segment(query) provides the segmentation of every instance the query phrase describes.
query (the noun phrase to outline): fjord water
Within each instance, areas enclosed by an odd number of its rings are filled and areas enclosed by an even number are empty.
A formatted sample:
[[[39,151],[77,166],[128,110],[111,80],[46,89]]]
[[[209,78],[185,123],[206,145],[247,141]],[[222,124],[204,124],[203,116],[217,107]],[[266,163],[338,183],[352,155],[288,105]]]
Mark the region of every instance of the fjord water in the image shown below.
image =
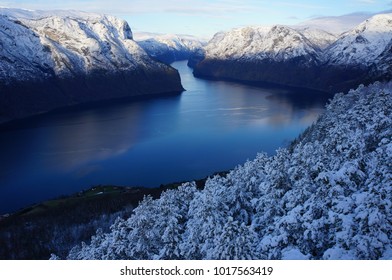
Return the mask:
[[[228,170],[256,156],[257,152],[266,152],[272,154],[280,147],[284,147],[314,121],[323,110],[326,102],[331,96],[312,91],[279,87],[257,87],[225,81],[208,81],[194,78],[191,70],[184,61],[172,64],[180,72],[183,86],[187,90],[180,95],[166,96],[142,100],[111,102],[104,106],[92,106],[47,114],[0,127],[0,215],[43,200],[73,193],[100,184],[155,187],[167,183],[203,178],[215,172]]]

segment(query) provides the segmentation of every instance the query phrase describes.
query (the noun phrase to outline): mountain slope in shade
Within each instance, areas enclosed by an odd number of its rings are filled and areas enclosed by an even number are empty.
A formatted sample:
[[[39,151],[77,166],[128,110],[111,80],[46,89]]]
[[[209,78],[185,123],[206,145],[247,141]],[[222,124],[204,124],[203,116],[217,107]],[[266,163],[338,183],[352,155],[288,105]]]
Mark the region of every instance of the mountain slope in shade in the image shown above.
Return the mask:
[[[178,91],[182,90],[178,72],[174,69],[151,59],[133,39],[131,29],[125,21],[110,16],[71,11],[54,11],[47,12],[6,9],[0,9],[0,32],[3,38],[0,45],[0,87],[3,93],[1,97],[0,118],[4,120],[20,117],[49,110],[58,107],[97,100],[116,98],[120,97]]]

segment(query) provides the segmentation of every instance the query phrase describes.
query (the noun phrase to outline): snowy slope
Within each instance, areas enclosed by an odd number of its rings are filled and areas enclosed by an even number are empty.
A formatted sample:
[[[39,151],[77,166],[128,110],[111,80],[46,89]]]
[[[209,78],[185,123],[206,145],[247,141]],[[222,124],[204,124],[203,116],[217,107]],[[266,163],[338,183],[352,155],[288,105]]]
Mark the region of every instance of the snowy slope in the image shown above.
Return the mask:
[[[362,23],[352,30],[344,34],[332,45],[328,49],[325,54],[325,58],[330,65],[360,65],[368,67],[381,55],[392,38],[392,14],[379,14],[381,15],[376,15]]]
[[[111,16],[74,11],[32,11],[0,8],[0,32],[1,36],[0,49],[0,86],[5,93],[0,108],[0,120],[9,118],[18,117],[48,110],[56,107],[96,100],[135,95],[164,92],[178,91],[182,90],[178,73],[175,69],[153,60],[148,55],[133,39],[132,32],[126,21]]]
[[[371,74],[381,79],[388,80],[392,79],[392,40],[391,40],[382,53],[377,58],[373,66],[372,65],[372,70]]]
[[[118,220],[113,224],[109,233],[100,232],[92,237],[91,244],[83,244],[70,251],[68,258],[73,259],[392,259],[392,139],[392,83],[386,84],[377,83],[368,87],[361,86],[345,95],[338,93],[327,107],[326,111],[313,126],[309,128],[287,149],[281,149],[272,157],[262,154],[231,171],[226,177],[216,176],[207,180],[204,190],[197,190],[194,183],[187,183],[178,189],[164,192],[158,201],[147,197],[127,220]]]
[[[227,79],[250,82],[267,82],[285,85],[315,89],[330,92],[346,91],[357,86],[362,83],[370,83],[391,76],[389,64],[391,54],[389,44],[392,39],[392,14],[380,14],[370,18],[353,29],[339,36],[315,28],[303,26],[289,27],[285,26],[259,27],[248,27],[217,33],[209,43],[203,49],[192,56],[189,63],[194,69],[194,74],[199,77]]]
[[[10,20],[7,16],[0,15],[0,32],[1,36],[0,49],[0,57],[1,61],[0,66],[0,81],[4,83],[10,83],[14,80],[22,80],[41,79],[50,74],[50,70],[54,68],[54,64],[51,58],[50,53],[46,51],[39,38],[32,30],[14,20]]]
[[[257,60],[270,59],[276,61],[286,61],[297,57],[306,56],[324,61],[331,65],[361,65],[368,66],[375,62],[376,58],[381,55],[392,38],[392,14],[381,14],[372,17],[351,30],[339,36],[330,33],[319,29],[308,27],[292,27],[283,26],[261,27],[248,27],[236,29],[226,32],[218,32],[205,48],[205,53],[206,59]]]
[[[24,61],[34,59],[33,63],[37,68],[44,67],[53,69],[57,76],[66,76],[78,74],[87,74],[92,71],[102,69],[113,71],[133,69],[139,65],[143,65],[153,67],[158,66],[151,63],[144,52],[132,39],[132,32],[126,21],[110,16],[71,11],[42,12],[18,10],[0,9],[2,15],[2,30],[8,38],[9,45],[4,46],[2,55],[6,57],[8,51],[13,51],[12,55],[15,59]],[[23,75],[16,74],[9,77],[19,79],[25,79]],[[21,38],[20,34],[22,29],[28,29],[25,36]],[[12,42],[17,42],[17,48],[11,48]]]
[[[324,91],[335,92],[348,87],[336,82],[335,76],[341,77],[340,73],[336,74],[334,70],[321,75],[319,70],[323,63],[323,50],[326,44],[335,39],[333,35],[317,30],[309,29],[297,30],[287,26],[276,25],[274,26],[261,26],[240,28],[216,34],[203,49],[191,57],[188,64],[194,68],[194,76],[201,77],[235,80],[249,82],[265,82],[298,87],[302,87]],[[308,39],[304,34],[309,35]]]
[[[142,40],[137,41],[142,48],[152,57],[167,63],[170,63],[175,61],[180,60],[188,59],[190,55],[199,49],[203,48],[203,42],[194,37],[190,36],[182,36],[171,34],[167,34],[165,35],[157,35],[150,38],[146,38]]]
[[[286,61],[298,57],[307,56],[311,59],[317,59],[318,53],[318,48],[309,41],[304,35],[290,27],[277,25],[269,27],[262,26],[254,27],[248,27],[235,29],[224,33],[217,33],[205,48],[205,53],[206,59],[228,59],[233,60],[237,59],[248,60],[257,60],[270,59],[276,61]]]
[[[314,46],[316,46],[322,50],[323,50],[328,47],[338,39],[338,36],[326,31],[319,29],[307,27],[303,27],[305,28],[296,28],[299,32],[303,34]]]
[[[186,50],[193,51],[197,49],[202,47],[204,45],[204,41],[199,39],[196,37],[188,35],[163,34],[159,34],[155,35],[151,35],[147,36],[147,35],[143,36],[143,37],[139,35],[135,40],[140,43],[145,41],[152,40],[163,44],[174,49],[181,50]],[[142,39],[137,39],[139,38],[144,38]]]

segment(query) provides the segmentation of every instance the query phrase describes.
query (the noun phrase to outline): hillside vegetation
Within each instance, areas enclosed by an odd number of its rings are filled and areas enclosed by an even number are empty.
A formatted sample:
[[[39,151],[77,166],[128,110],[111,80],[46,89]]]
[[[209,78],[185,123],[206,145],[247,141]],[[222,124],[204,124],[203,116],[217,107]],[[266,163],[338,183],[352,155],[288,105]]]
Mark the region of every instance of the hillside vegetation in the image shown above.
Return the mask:
[[[265,154],[260,154],[253,160],[239,166],[225,176],[215,176],[207,181],[203,190],[198,190],[194,183],[185,183],[179,189],[165,191],[159,199],[145,198],[128,219],[117,219],[109,233],[97,232],[88,245],[84,243],[71,249],[68,259],[375,259],[392,259],[392,83],[376,83],[367,87],[361,86],[345,95],[339,94],[328,104],[326,112],[288,148],[278,150],[275,156],[269,157]]]

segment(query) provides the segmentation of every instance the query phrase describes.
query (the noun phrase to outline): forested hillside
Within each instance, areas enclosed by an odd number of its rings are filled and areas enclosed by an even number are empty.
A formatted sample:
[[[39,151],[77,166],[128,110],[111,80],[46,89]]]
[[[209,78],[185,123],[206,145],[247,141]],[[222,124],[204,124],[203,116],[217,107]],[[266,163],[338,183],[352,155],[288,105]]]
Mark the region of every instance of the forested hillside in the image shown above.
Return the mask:
[[[163,193],[159,200],[146,197],[127,220],[119,219],[113,224],[109,233],[97,232],[89,244],[83,244],[72,249],[68,255],[68,259],[374,259],[392,259],[392,84],[376,83],[367,87],[361,86],[345,95],[339,93],[327,106],[327,110],[314,125],[309,128],[286,149],[281,149],[272,157],[262,154],[238,167],[225,176],[216,176],[207,180],[204,190],[198,190],[194,183],[186,183],[177,190],[169,190]]]

